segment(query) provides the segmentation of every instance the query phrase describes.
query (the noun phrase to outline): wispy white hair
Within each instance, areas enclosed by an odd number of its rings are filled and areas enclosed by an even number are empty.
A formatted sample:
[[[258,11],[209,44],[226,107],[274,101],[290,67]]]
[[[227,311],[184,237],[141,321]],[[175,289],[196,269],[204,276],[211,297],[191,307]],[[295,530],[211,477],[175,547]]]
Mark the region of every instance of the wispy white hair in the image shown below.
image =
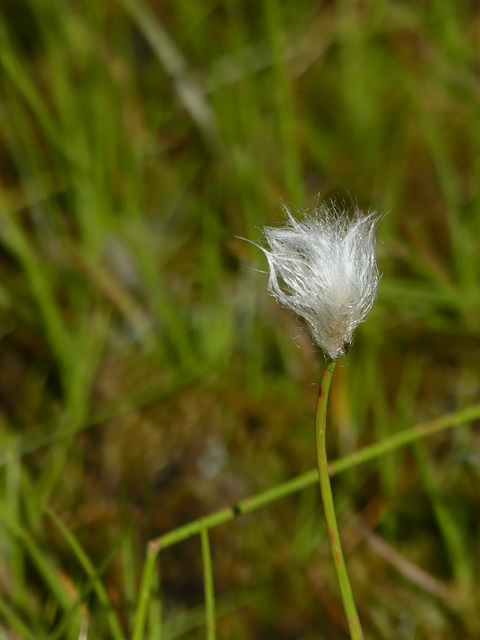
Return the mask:
[[[380,217],[374,212],[363,214],[357,207],[350,213],[333,203],[321,203],[310,212],[305,212],[302,221],[294,218],[286,206],[287,221],[284,227],[264,227],[264,236],[267,246],[260,246],[267,258],[270,269],[268,288],[278,302],[304,319],[315,341],[328,356],[335,359],[348,352],[354,331],[360,322],[364,321],[375,299],[379,283],[379,274],[375,259],[376,229]]]

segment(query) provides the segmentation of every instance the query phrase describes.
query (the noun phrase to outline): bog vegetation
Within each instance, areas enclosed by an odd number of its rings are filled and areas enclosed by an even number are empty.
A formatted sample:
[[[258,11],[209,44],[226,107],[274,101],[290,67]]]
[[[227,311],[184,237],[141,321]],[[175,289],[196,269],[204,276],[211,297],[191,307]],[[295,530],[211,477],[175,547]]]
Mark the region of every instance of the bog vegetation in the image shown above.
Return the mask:
[[[0,21],[0,637],[15,640],[205,638],[203,546],[198,535],[163,550],[151,576],[151,598],[142,604],[140,584],[149,540],[310,471],[315,465],[313,422],[316,388],[325,361],[302,327],[266,293],[265,257],[238,237],[259,241],[263,225],[275,225],[283,216],[280,203],[309,207],[318,195],[348,201],[353,193],[360,208],[389,212],[379,228],[378,261],[383,276],[378,299],[346,358],[339,362],[331,392],[328,431],[329,459],[340,465],[355,452],[433,419],[448,428],[351,465],[332,480],[337,515],[358,610],[367,638],[409,640],[480,637],[478,576],[480,493],[479,381],[480,327],[479,193],[480,173],[479,8],[473,0],[374,1],[208,0],[203,2],[144,0],[3,0]],[[316,483],[308,482],[300,490],[202,533],[211,550],[217,637],[223,640],[336,640],[347,636]]]

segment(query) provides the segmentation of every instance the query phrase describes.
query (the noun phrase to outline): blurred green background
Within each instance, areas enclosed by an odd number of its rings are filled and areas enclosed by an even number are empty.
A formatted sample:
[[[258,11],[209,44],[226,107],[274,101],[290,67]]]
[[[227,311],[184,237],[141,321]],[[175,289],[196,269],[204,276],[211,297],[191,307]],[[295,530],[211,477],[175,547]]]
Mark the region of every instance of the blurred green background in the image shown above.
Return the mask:
[[[0,638],[25,640],[130,637],[147,541],[186,522],[307,471],[315,465],[313,422],[316,389],[324,361],[299,323],[267,294],[266,260],[258,249],[238,238],[260,241],[262,226],[283,220],[282,203],[302,208],[332,197],[386,213],[379,230],[378,257],[383,277],[378,300],[333,379],[329,426],[330,460],[417,423],[479,402],[480,277],[480,10],[477,1],[163,0],[3,0],[0,13]],[[479,573],[480,443],[478,425],[467,424],[340,475],[333,488],[354,593],[368,639],[479,639]],[[219,639],[335,640],[347,637],[317,486],[211,531]],[[161,554],[164,638],[205,638],[200,542],[196,537]],[[153,607],[146,638],[158,638],[158,615]]]

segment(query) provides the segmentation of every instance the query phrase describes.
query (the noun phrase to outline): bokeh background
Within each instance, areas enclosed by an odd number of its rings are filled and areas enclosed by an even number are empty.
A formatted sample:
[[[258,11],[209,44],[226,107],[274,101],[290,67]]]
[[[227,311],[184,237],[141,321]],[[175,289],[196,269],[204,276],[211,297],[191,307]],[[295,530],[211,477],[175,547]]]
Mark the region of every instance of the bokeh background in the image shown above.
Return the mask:
[[[480,9],[476,0],[328,0],[102,0],[3,0],[0,10],[0,636],[10,639],[110,638],[112,606],[125,636],[130,638],[147,541],[182,524],[311,469],[315,464],[313,423],[316,389],[325,361],[299,323],[267,294],[266,260],[257,248],[239,238],[259,242],[262,227],[283,220],[282,203],[300,210],[328,197],[387,213],[379,228],[378,257],[383,277],[378,300],[336,372],[331,397],[328,440],[330,459],[338,458],[400,430],[479,402],[480,310],[480,83]],[[480,638],[479,587],[480,437],[473,421],[339,475],[333,487],[354,593],[367,636],[372,639]],[[211,531],[219,639],[335,640],[347,637],[317,486]],[[200,541],[196,537],[161,553],[164,638],[205,638]],[[99,596],[87,567],[97,570],[108,598]],[[145,638],[159,638],[154,608]]]

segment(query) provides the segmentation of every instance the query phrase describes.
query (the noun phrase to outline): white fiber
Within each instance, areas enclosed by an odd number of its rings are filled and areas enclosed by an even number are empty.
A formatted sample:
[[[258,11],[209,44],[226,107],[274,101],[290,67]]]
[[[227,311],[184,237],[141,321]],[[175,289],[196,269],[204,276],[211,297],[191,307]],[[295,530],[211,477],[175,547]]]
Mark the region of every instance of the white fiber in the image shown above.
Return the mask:
[[[375,257],[375,233],[379,218],[375,212],[363,215],[357,206],[351,214],[332,203],[319,205],[311,212],[305,213],[302,220],[295,219],[285,207],[288,219],[284,227],[264,227],[264,234],[267,247],[260,247],[266,255],[270,268],[268,288],[278,302],[304,319],[316,343],[333,359],[348,352],[355,329],[366,317],[375,299],[379,282],[379,274]]]

